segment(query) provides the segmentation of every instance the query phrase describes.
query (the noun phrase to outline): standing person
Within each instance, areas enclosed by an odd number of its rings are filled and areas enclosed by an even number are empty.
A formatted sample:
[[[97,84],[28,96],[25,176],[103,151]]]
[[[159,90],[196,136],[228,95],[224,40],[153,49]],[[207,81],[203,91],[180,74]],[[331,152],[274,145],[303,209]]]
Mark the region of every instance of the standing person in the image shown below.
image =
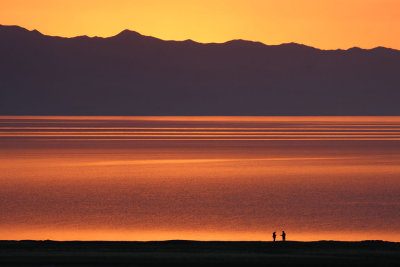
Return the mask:
[[[276,240],[276,232],[273,232],[272,236],[273,238],[273,242],[277,241]]]
[[[282,231],[281,237],[282,235],[282,241],[286,241],[286,235],[285,231]]]

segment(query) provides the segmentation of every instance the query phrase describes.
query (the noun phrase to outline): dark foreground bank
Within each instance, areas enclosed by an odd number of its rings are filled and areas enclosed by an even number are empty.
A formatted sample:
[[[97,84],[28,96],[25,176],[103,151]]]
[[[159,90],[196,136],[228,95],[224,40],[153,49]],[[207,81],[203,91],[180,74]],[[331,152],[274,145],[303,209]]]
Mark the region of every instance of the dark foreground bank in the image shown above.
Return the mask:
[[[168,266],[201,266],[213,264],[220,266],[341,266],[345,265],[358,266],[400,266],[400,243],[377,241],[349,242],[324,241],[314,242],[209,242],[183,241],[145,242],[83,242],[79,241],[67,242],[45,241],[0,241],[0,266],[147,266],[151,265]]]

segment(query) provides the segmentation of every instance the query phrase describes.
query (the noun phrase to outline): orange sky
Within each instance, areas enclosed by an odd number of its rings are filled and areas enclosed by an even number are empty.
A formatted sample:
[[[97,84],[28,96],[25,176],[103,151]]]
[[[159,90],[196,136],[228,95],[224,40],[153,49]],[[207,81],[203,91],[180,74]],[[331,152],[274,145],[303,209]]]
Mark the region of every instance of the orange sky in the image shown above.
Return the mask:
[[[400,0],[394,0],[203,0],[83,0],[0,0],[0,24],[21,26],[31,29],[37,29],[45,34],[65,36],[87,35],[92,36],[112,36],[126,28],[164,39],[184,40],[191,39],[202,42],[222,42],[237,38],[260,41],[269,44],[278,44],[288,42],[296,42],[326,49],[347,48],[355,46],[366,48],[383,46],[400,49]]]
[[[368,48],[383,46],[400,49],[400,0],[394,0],[150,0],[9,0],[0,0],[0,25],[17,25],[32,29],[37,29],[44,34],[66,36],[86,35],[111,36],[126,28],[164,39],[184,40],[191,39],[202,42],[222,42],[237,38],[261,41],[268,44],[278,44],[286,42],[296,42],[326,49],[346,48],[357,46]]]

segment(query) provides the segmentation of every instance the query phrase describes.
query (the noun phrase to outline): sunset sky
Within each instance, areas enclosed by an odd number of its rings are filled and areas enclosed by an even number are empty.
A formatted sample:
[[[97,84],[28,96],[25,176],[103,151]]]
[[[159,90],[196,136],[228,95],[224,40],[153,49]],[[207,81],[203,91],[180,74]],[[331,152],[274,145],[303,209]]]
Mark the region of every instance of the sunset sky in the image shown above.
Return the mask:
[[[325,49],[349,48],[356,46],[367,48],[382,46],[400,49],[400,0],[394,0],[150,0],[34,0],[0,0],[0,25],[17,25],[30,29],[36,29],[45,34],[70,37],[79,35],[100,36],[106,37],[115,35],[124,29],[130,29],[148,35],[164,39],[175,40],[191,39],[201,42],[222,42],[233,39],[246,39],[271,44],[295,42]]]

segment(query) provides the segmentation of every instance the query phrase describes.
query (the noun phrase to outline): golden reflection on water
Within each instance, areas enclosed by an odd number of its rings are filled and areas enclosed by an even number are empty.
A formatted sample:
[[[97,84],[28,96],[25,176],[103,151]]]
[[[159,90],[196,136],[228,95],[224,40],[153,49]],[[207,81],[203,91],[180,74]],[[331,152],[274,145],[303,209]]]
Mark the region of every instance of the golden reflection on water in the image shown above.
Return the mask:
[[[341,240],[381,239],[400,241],[400,117],[0,117],[0,239],[113,240],[155,240],[178,239],[217,240],[269,240],[272,232],[286,230],[289,239],[304,240],[336,239]]]

